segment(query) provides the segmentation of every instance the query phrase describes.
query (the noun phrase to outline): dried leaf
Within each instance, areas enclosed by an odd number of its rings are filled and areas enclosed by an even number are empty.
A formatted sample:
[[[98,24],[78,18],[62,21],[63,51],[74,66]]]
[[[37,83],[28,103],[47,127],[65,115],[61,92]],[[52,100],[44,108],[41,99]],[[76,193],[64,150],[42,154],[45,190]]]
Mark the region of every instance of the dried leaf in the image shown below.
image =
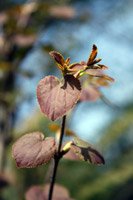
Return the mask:
[[[48,137],[44,139],[44,137],[43,133],[39,132],[35,132],[27,134],[26,134],[18,139],[14,144],[12,149],[12,153],[17,165],[17,167],[22,168],[27,168],[34,167],[47,163],[54,155],[56,150],[56,146],[54,138],[50,137]]]
[[[63,85],[59,80],[59,79],[53,76],[48,76],[42,79],[39,83],[37,87],[37,96],[40,107],[42,112],[50,119],[54,121],[55,120],[61,117],[67,113],[76,103],[79,100],[81,89],[79,80],[75,78],[75,77],[71,75],[66,75],[65,78]]]
[[[98,50],[96,45],[93,45],[92,50],[92,51],[89,58],[87,62],[87,65],[90,65],[95,59],[97,55]]]

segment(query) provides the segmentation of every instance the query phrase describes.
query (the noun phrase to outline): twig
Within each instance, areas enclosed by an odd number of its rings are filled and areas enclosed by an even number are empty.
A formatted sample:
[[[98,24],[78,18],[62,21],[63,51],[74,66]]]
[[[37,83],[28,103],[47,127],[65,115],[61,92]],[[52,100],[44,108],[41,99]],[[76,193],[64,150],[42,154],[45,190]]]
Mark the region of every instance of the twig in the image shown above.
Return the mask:
[[[53,191],[55,182],[56,175],[59,162],[61,158],[61,153],[60,155],[63,139],[65,128],[66,116],[67,115],[63,116],[62,120],[61,131],[59,142],[57,153],[54,158],[54,167],[52,177],[49,191],[48,200],[52,200]]]

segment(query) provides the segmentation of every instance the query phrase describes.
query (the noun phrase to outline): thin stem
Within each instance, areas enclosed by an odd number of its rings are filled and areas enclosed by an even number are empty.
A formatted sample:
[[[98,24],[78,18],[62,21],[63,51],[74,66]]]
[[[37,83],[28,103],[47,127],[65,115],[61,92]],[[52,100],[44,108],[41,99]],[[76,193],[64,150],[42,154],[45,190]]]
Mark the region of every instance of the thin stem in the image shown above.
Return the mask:
[[[62,143],[65,129],[66,118],[66,114],[65,117],[64,115],[62,119],[61,132],[59,142],[58,150],[57,153],[60,154]]]
[[[53,190],[55,182],[56,175],[59,162],[61,158],[60,154],[61,150],[62,143],[65,129],[66,116],[67,115],[63,116],[62,120],[61,131],[59,142],[57,153],[54,158],[54,167],[52,177],[49,191],[48,200],[52,200]]]

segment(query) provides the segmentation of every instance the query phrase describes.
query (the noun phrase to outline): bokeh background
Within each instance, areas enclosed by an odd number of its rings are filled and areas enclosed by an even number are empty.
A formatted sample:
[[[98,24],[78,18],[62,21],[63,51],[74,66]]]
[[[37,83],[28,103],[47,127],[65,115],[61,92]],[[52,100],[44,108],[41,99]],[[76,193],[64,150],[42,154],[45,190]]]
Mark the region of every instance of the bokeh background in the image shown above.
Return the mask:
[[[133,0],[114,0],[110,1],[102,0],[42,0],[42,1],[5,0],[0,2],[0,200],[21,200],[25,199],[25,193],[31,185],[42,185],[46,182],[47,166],[42,166],[35,169],[17,169],[11,155],[11,148],[14,141],[19,137],[25,133],[37,130],[43,131],[45,135],[53,135],[49,128],[50,121],[41,114],[36,98],[36,87],[39,80],[45,76],[52,74],[60,77],[60,74],[55,65],[48,52],[52,50],[56,50],[62,53],[66,57],[71,57],[71,62],[86,60],[91,50],[93,44],[96,44],[99,50],[98,57],[102,58],[102,62],[109,67],[108,74],[116,80],[109,88],[101,88],[101,91],[104,96],[104,100],[100,99],[95,102],[83,102],[78,104],[70,114],[67,120],[67,126],[83,139],[92,143],[97,146],[104,156],[106,161],[106,166],[93,166],[86,163],[62,160],[58,170],[57,182],[68,188],[73,199],[80,200],[108,199],[109,200],[133,200],[133,194],[133,100],[133,58],[132,54],[133,34]],[[57,121],[58,125],[61,122]]]

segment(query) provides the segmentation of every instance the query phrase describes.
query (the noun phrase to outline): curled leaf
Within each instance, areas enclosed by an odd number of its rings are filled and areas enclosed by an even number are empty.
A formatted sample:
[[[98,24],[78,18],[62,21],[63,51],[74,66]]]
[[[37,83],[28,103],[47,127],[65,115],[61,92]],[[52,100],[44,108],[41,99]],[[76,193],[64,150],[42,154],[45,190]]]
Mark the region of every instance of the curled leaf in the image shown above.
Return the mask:
[[[80,139],[76,137],[74,139],[74,144],[72,145],[72,149],[79,157],[79,159],[89,162],[87,161],[91,162],[90,163],[98,165],[99,164],[105,164],[105,161],[102,155],[91,145],[87,142]]]
[[[44,137],[43,133],[39,132],[35,132],[27,134],[26,134],[18,139],[14,144],[12,150],[12,154],[16,162],[17,167],[22,168],[29,168],[44,164],[51,160],[51,159],[54,155],[56,150],[56,146],[54,138],[50,137],[44,138]]]
[[[87,65],[90,65],[95,59],[97,55],[98,50],[96,45],[94,44],[92,48],[92,51],[89,58],[87,62]]]
[[[64,58],[59,52],[55,51],[53,51],[49,52],[49,53],[53,59],[58,63],[56,64],[59,64],[61,69],[62,69],[65,62]]]
[[[64,83],[60,82],[59,79],[53,76],[47,76],[40,81],[37,87],[37,96],[40,107],[42,112],[50,119],[54,121],[55,120],[61,117],[67,113],[76,103],[79,100],[80,96],[81,88],[79,80],[74,77],[75,76],[70,75],[66,75],[64,78]]]

